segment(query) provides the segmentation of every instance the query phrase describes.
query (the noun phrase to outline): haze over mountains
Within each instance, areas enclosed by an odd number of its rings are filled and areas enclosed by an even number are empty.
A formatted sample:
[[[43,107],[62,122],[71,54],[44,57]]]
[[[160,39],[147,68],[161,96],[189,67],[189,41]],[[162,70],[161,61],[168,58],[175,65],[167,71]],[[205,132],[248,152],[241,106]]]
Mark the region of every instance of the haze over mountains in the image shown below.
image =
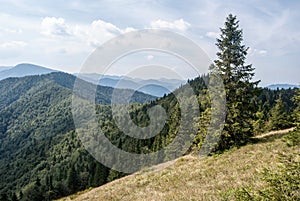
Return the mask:
[[[8,70],[13,67],[7,66],[0,66],[0,72],[6,70]]]
[[[80,78],[87,81],[104,86],[107,86],[115,88],[126,88],[136,90],[144,93],[153,95],[154,96],[161,97],[165,94],[168,94],[173,91],[181,85],[185,84],[186,82],[187,81],[176,79],[159,78],[157,79],[145,79],[133,78],[125,76],[113,76],[109,75],[91,74],[80,74]]]
[[[172,79],[163,78],[151,79],[145,79],[133,78],[125,76],[106,75],[102,75],[94,73],[89,74],[80,74],[80,76],[80,78],[91,83],[115,88],[126,89],[131,89],[139,91],[153,96],[160,97],[173,91],[180,86],[186,83],[186,80]],[[23,63],[15,66],[0,66],[0,80],[2,80],[11,77],[22,77],[30,75],[39,75],[46,74],[59,71],[37,65],[27,63]],[[300,85],[290,84],[284,84],[276,83],[264,87],[272,90],[281,89],[296,88],[300,88]],[[75,76],[78,76],[79,74],[77,73]]]
[[[135,90],[158,97],[160,97],[171,92],[187,81],[182,80],[161,78],[157,79],[144,79],[132,78],[124,76],[98,75],[100,74],[81,74],[80,78],[94,84],[98,84],[104,86],[125,89],[131,89]],[[2,80],[11,77],[22,77],[32,75],[39,75],[46,74],[54,72],[58,72],[58,71],[33,64],[29,64],[23,63],[24,64],[19,64],[14,67],[0,67],[0,80]],[[102,80],[98,81],[100,77]]]

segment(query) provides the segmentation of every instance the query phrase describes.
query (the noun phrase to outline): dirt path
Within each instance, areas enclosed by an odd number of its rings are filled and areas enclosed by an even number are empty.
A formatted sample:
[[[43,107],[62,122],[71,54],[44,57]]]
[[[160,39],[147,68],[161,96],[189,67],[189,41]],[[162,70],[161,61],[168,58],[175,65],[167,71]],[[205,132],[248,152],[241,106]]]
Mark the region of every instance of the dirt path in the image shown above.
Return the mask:
[[[290,129],[286,129],[277,131],[271,131],[267,133],[262,134],[254,137],[252,138],[260,139],[268,136],[275,135],[279,135],[287,133],[294,130],[296,128],[288,128]]]

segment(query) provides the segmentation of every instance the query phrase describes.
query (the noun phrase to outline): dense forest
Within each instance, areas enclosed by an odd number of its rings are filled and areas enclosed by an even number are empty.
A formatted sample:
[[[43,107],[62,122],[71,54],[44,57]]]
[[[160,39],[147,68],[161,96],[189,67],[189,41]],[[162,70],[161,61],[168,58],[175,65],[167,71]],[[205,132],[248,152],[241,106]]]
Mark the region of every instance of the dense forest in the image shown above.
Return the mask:
[[[65,73],[52,73],[47,75],[18,78],[10,78],[0,81],[0,196],[0,200],[31,200],[52,200],[87,188],[101,185],[125,175],[125,174],[106,167],[94,159],[85,149],[75,130],[72,114],[72,90],[76,77]],[[221,37],[217,40],[218,58],[210,68],[210,72],[219,74],[223,78],[226,94],[226,114],[223,131],[219,143],[213,147],[213,152],[221,152],[232,147],[237,147],[247,143],[252,136],[267,131],[293,127],[298,123],[299,107],[295,101],[297,96],[297,89],[283,89],[271,90],[257,86],[260,81],[252,81],[254,74],[254,68],[250,65],[246,65],[247,46],[243,45],[242,31],[235,16],[229,15],[225,24],[225,28],[221,28]],[[118,127],[113,118],[110,104],[113,88],[98,86],[96,96],[96,108],[99,125],[108,139],[116,146],[130,153],[150,153],[160,150],[172,142],[178,132],[181,115],[180,105],[176,98],[176,94],[184,94],[186,104],[189,104],[189,95],[184,93],[187,85],[183,85],[173,92],[159,99],[136,91],[132,97],[129,114],[134,123],[140,126],[149,126],[150,119],[147,113],[148,109],[156,105],[162,106],[165,110],[168,118],[163,128],[159,134],[149,139],[138,139],[125,135]],[[193,139],[193,145],[186,153],[200,149],[206,136],[207,127],[211,120],[210,116],[212,111],[211,102],[206,83],[214,78],[209,73],[188,81],[197,97],[199,108],[191,108],[186,105],[192,114],[196,109],[200,111],[200,117],[191,119],[181,132]],[[160,156],[163,161],[168,160],[167,153]],[[89,83],[81,81],[86,88],[93,87]],[[177,146],[185,146],[178,141]],[[157,160],[154,164],[162,161]],[[144,167],[142,162],[140,168]]]

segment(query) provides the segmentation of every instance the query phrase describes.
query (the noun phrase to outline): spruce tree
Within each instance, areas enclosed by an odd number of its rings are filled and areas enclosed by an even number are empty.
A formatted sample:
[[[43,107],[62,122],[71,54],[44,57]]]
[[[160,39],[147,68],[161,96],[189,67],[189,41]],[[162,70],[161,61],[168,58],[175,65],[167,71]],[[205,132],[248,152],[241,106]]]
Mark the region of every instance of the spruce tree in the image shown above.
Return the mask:
[[[294,103],[295,101],[296,107],[293,112],[293,114],[294,122],[298,130],[300,130],[300,89],[298,89],[297,92],[296,96],[293,99]]]
[[[275,106],[271,109],[270,114],[270,128],[271,130],[275,130],[284,129],[289,127],[289,123],[287,120],[287,115],[285,111],[283,102],[281,97],[279,97],[276,101],[276,102]]]
[[[226,94],[226,102],[227,110],[224,128],[219,146],[221,150],[234,146],[242,144],[246,142],[253,132],[251,121],[255,113],[255,108],[253,103],[254,99],[258,92],[257,87],[259,81],[253,82],[252,79],[254,75],[254,69],[251,64],[246,64],[246,59],[248,48],[243,43],[243,33],[242,29],[239,29],[239,22],[236,17],[231,14],[226,18],[225,26],[224,28],[220,28],[221,34],[216,44],[219,50],[217,53],[217,58],[211,68],[211,71],[219,74],[222,78],[224,83]]]
[[[70,193],[72,193],[76,192],[77,189],[78,191],[79,183],[80,183],[78,173],[76,171],[75,167],[72,165],[68,171],[67,180],[67,185],[69,189]]]

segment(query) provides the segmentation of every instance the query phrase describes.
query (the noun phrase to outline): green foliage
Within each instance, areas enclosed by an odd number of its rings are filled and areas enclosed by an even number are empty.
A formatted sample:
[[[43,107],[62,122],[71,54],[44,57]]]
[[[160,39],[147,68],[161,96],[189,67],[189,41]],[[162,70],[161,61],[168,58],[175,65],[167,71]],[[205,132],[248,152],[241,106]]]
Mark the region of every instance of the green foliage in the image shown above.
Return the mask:
[[[252,123],[253,125],[253,131],[255,135],[263,133],[265,131],[266,131],[265,121],[264,112],[262,111],[258,111],[255,113],[255,117]]]
[[[298,89],[297,92],[298,93],[294,96],[293,101],[295,102],[296,106],[296,107],[293,112],[293,119],[298,129],[300,128],[300,89]]]
[[[254,68],[250,65],[246,65],[245,62],[248,48],[242,44],[243,40],[242,31],[239,27],[239,22],[236,17],[231,14],[226,18],[225,28],[221,28],[221,35],[216,44],[219,50],[217,54],[218,58],[211,67],[211,71],[220,74],[223,80],[226,92],[226,101],[227,111],[224,129],[218,149],[223,150],[229,148],[232,146],[240,145],[246,142],[253,133],[252,123],[254,107],[253,101],[258,92],[256,87],[259,81],[253,82],[251,81],[254,75]]]
[[[256,97],[254,101],[257,107],[254,119],[253,119],[252,123],[254,131],[254,134],[259,134],[266,131],[274,130],[282,128],[286,128],[293,127],[293,122],[295,122],[295,117],[293,121],[292,114],[296,107],[296,103],[291,100],[295,97],[296,93],[296,89],[282,89],[272,90],[265,88],[261,90],[261,94],[257,97]]]
[[[20,200],[51,200],[93,186],[98,186],[106,183],[109,175],[109,169],[103,166],[89,155],[82,145],[74,130],[74,125],[71,110],[71,96],[75,77],[71,75],[63,73],[51,73],[51,74],[39,76],[30,76],[22,78],[11,78],[1,81],[0,88],[0,133],[0,192],[2,200],[13,200],[17,197]],[[113,89],[108,87],[98,87],[98,91],[96,97],[97,101],[106,104],[110,103],[109,97],[111,96]],[[143,102],[151,100],[155,98],[138,92],[134,94],[132,101]],[[101,114],[108,117],[110,110],[106,110],[107,106],[103,105],[99,105],[99,111],[103,110]],[[113,134],[111,125],[108,130]],[[90,83],[85,83],[88,87],[92,87]],[[36,177],[41,178],[36,183]]]
[[[281,98],[280,98],[276,100],[276,102],[275,106],[271,109],[270,114],[270,129],[273,130],[277,130],[284,129],[290,127],[291,124],[289,122],[287,118],[287,114],[285,112],[283,102]]]

